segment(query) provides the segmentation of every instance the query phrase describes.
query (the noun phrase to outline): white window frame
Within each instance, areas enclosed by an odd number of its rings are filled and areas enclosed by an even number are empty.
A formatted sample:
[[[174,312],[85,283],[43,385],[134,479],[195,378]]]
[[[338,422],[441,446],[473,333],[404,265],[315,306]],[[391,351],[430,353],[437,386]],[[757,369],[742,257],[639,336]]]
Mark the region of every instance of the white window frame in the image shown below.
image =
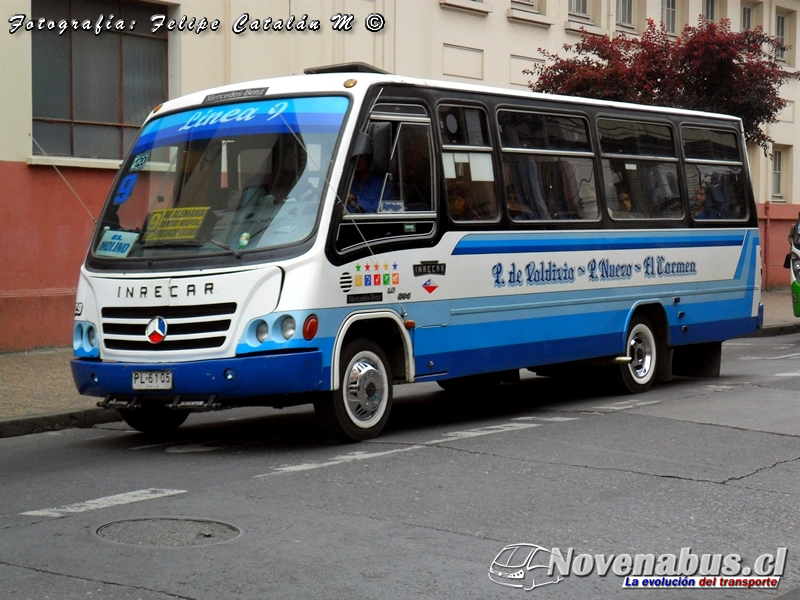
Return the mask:
[[[741,20],[741,31],[752,29],[753,7],[749,5],[742,4],[741,11],[742,9]]]
[[[712,22],[716,20],[716,0],[703,0],[702,7],[702,14],[707,20]]]
[[[626,27],[634,27],[634,11],[633,0],[617,0],[616,4],[617,14],[617,24]]]
[[[667,33],[675,35],[677,32],[677,15],[678,9],[677,4],[677,0],[661,0],[661,20],[664,25]]]
[[[787,15],[780,13],[776,13],[775,28],[775,38],[782,44],[786,44],[786,27]],[[776,52],[776,58],[779,60],[785,60],[785,51],[778,49]]]
[[[772,157],[772,188],[771,197],[776,198],[783,199],[783,155],[784,153],[782,149],[777,149],[773,148]]]
[[[568,10],[571,15],[575,15],[587,19],[591,18],[589,12],[590,8],[589,4],[589,0],[569,0],[568,5]]]

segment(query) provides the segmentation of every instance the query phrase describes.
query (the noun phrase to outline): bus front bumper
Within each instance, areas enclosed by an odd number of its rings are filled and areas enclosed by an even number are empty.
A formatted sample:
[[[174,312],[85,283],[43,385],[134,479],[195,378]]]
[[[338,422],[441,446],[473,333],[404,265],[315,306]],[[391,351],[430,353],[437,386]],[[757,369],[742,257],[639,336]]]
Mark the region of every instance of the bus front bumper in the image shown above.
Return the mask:
[[[197,396],[215,395],[222,399],[258,397],[320,391],[324,390],[329,379],[324,375],[322,353],[317,351],[174,363],[140,363],[108,362],[86,359],[71,359],[72,375],[79,392],[85,395],[101,397],[112,395],[161,398],[180,395]],[[163,372],[171,372],[171,388],[143,390],[133,388],[134,373]]]

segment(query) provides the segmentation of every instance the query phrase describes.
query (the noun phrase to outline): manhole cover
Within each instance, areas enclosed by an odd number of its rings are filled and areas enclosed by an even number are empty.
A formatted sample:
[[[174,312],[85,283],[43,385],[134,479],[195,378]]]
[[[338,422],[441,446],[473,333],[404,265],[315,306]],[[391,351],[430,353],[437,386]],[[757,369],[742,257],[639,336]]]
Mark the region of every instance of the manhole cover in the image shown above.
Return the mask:
[[[155,517],[118,521],[103,525],[96,530],[96,534],[103,539],[122,544],[137,546],[176,547],[187,547],[217,544],[233,540],[242,534],[241,530],[233,525],[211,520],[176,517]]]

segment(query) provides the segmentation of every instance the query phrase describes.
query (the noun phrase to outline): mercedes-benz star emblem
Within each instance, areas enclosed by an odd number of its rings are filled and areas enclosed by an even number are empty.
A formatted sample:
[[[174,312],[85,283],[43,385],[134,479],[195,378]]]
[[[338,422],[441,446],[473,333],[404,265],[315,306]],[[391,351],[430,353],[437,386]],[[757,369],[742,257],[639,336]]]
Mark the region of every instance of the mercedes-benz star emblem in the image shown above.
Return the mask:
[[[164,318],[157,316],[148,323],[146,329],[145,334],[150,343],[157,344],[164,340],[167,334],[167,323]]]

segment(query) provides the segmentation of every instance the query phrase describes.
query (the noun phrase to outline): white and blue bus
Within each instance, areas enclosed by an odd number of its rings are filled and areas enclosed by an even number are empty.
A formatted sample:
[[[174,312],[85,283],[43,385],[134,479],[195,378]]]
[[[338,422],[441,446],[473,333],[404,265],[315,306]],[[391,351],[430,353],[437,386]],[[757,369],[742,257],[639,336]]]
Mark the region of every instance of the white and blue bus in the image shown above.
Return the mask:
[[[378,435],[389,417],[394,384],[434,381],[451,391],[516,379],[523,368],[541,374],[599,369],[628,393],[642,392],[673,375],[719,375],[721,341],[755,331],[762,323],[760,244],[741,121],[728,116],[405,78],[350,65],[204,91],[166,102],[149,115],[115,180],[81,271],[75,313],[73,375],[80,393],[104,398],[99,405],[118,410],[130,426],[149,433],[177,428],[191,412],[243,406],[288,406],[312,402],[325,427],[341,439],[362,440]]]

